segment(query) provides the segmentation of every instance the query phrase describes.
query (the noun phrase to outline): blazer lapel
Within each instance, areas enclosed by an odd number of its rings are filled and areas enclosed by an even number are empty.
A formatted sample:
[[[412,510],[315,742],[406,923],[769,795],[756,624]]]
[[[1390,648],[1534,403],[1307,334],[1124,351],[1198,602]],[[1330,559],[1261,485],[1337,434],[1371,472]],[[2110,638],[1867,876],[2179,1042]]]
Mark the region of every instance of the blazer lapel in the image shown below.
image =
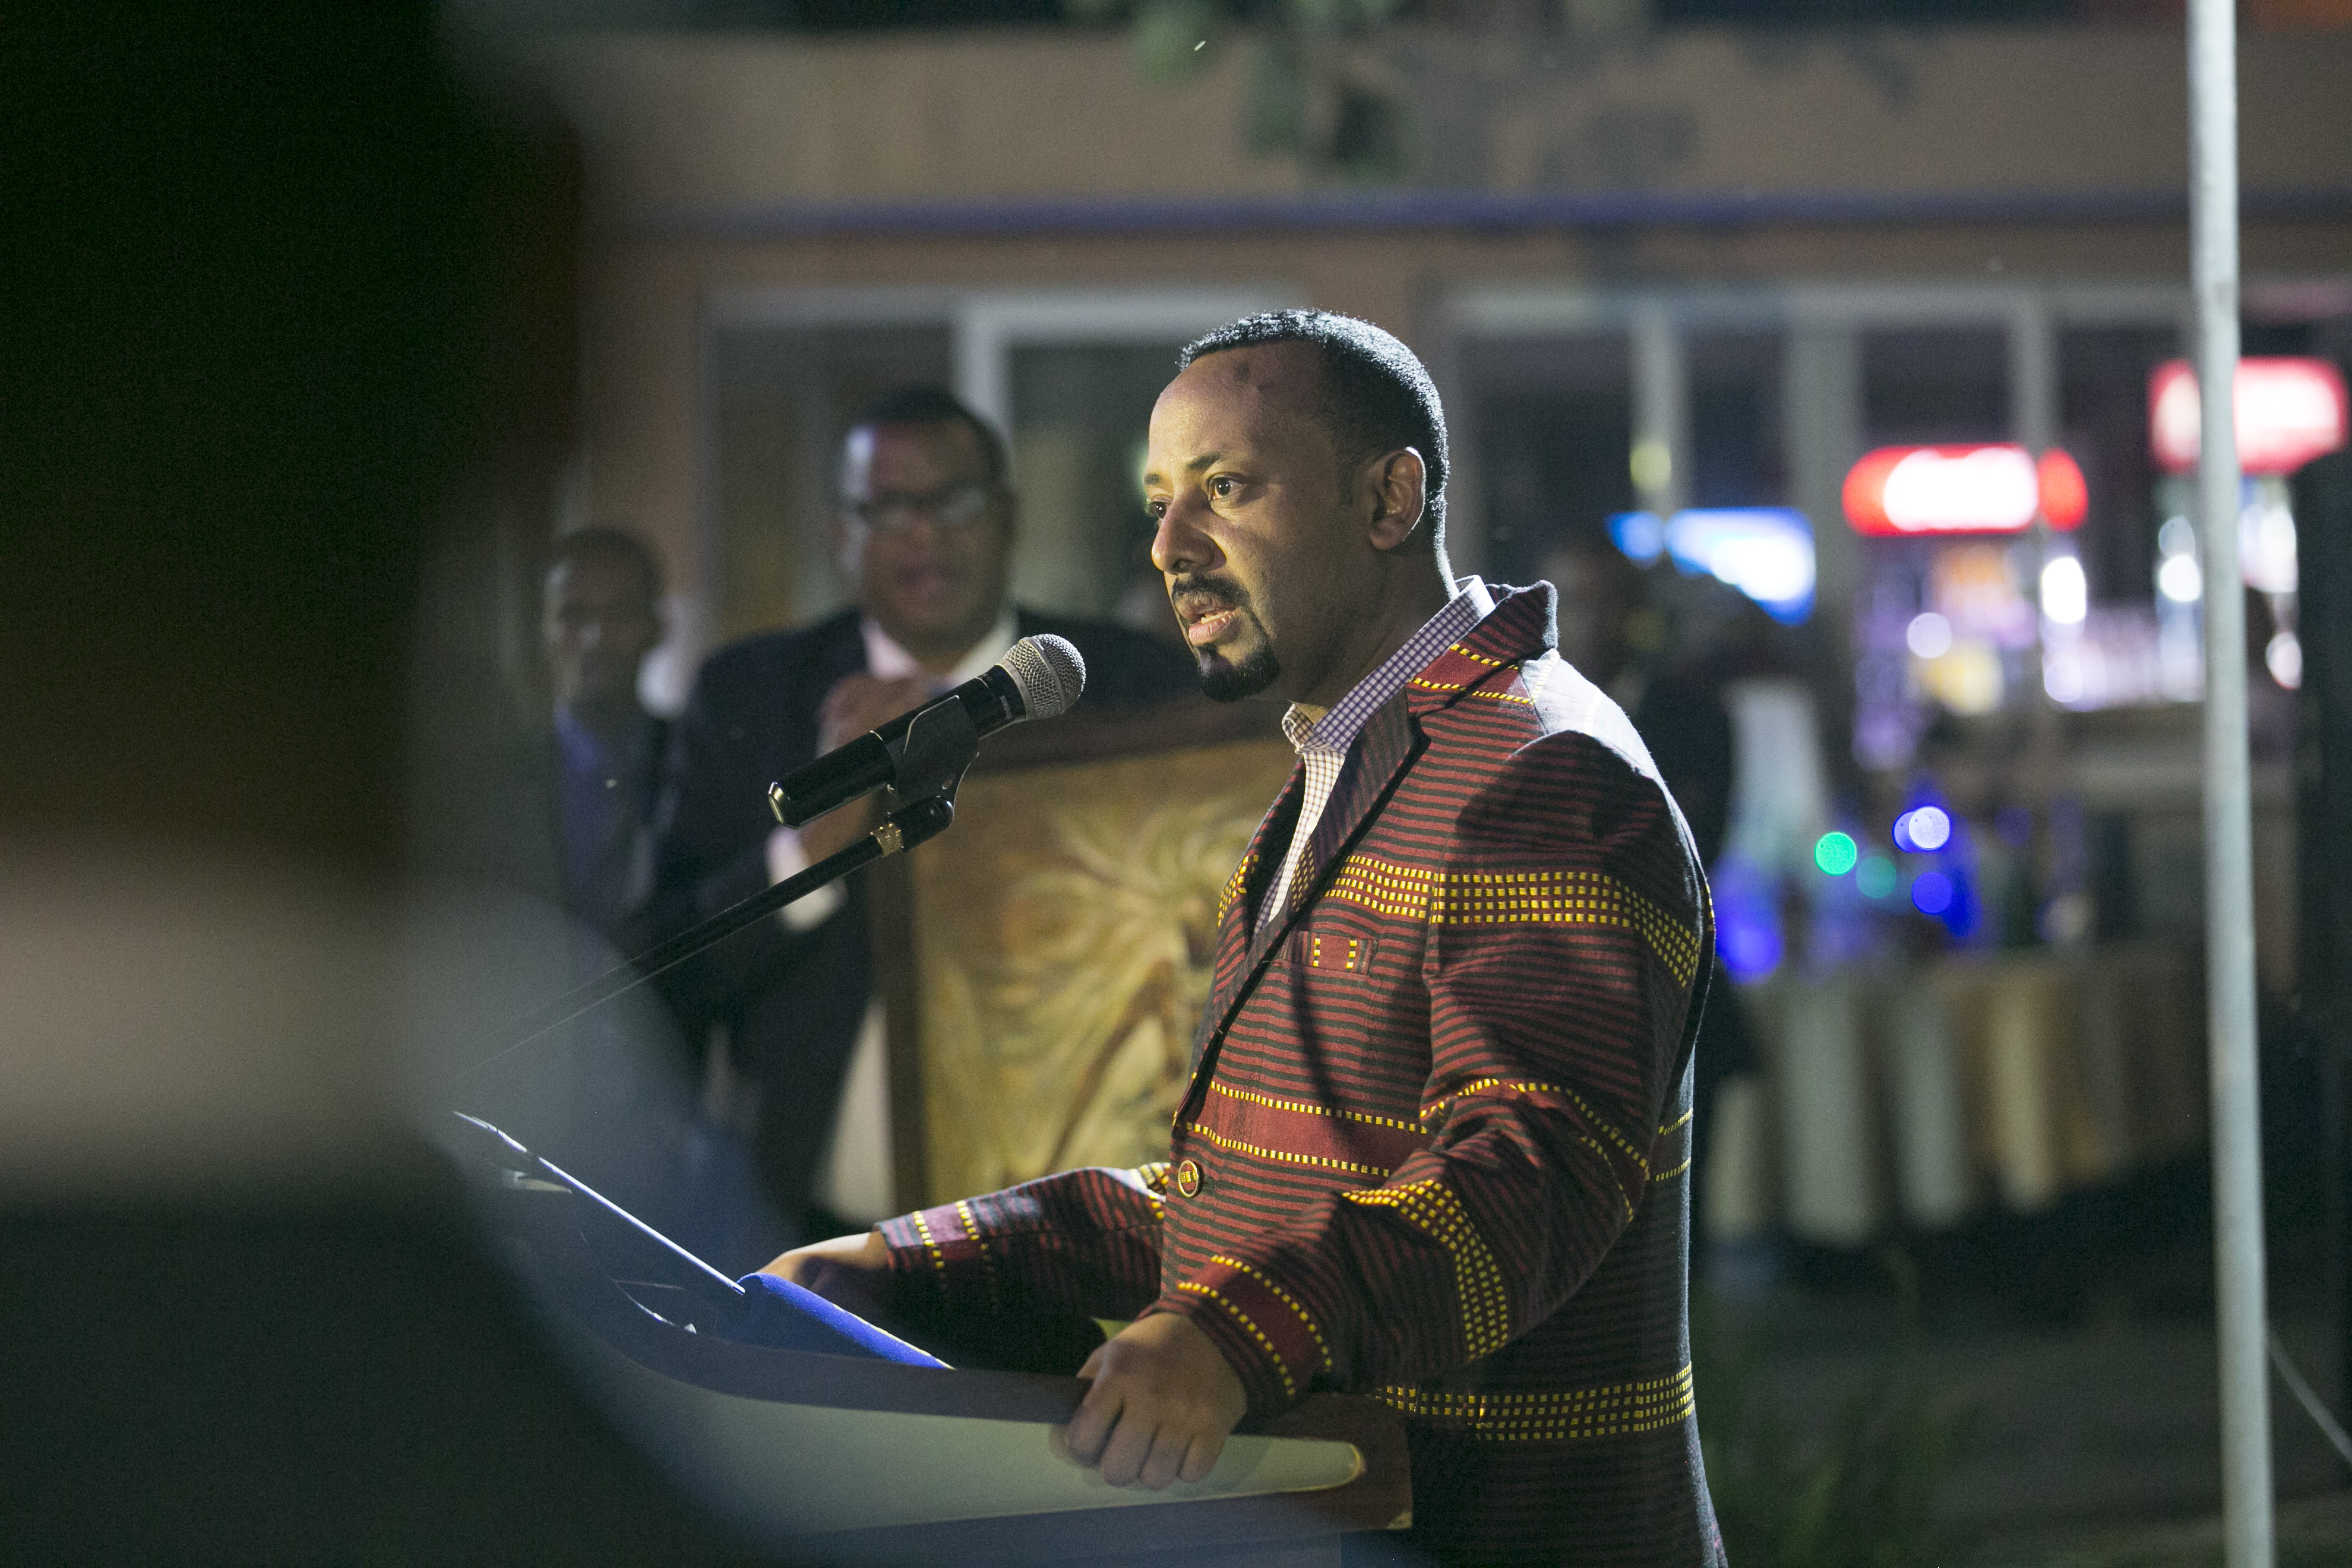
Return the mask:
[[[1304,769],[1295,765],[1285,787],[1257,827],[1248,849],[1229,885],[1216,940],[1212,974],[1212,990],[1193,1044],[1196,1062],[1201,1045],[1228,1014],[1247,974],[1255,967],[1250,961],[1256,910],[1276,870],[1293,832],[1304,789]]]
[[[1284,794],[1260,826],[1243,872],[1244,892],[1228,906],[1221,930],[1213,988],[1194,1037],[1192,1080],[1175,1118],[1178,1126],[1195,1114],[1216,1057],[1214,1046],[1254,981],[1319,888],[1325,875],[1370,816],[1422,742],[1402,692],[1381,709],[1361,731],[1295,874],[1290,906],[1258,930],[1255,912],[1289,846],[1303,791],[1303,768],[1295,769]]]
[[[1253,973],[1309,905],[1349,844],[1352,842],[1420,744],[1417,728],[1412,723],[1406,694],[1401,690],[1378,710],[1360,731],[1292,878],[1287,908],[1255,931],[1246,971]]]

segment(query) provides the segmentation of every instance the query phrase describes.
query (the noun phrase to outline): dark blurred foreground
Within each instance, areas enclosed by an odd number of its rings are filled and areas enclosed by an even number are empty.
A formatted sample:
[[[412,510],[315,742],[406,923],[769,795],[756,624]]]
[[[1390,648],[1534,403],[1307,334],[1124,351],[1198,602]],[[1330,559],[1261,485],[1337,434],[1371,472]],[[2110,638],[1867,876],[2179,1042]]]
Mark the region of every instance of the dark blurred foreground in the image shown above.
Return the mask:
[[[493,584],[514,519],[533,514],[571,425],[574,185],[567,144],[528,113],[452,72],[425,5],[290,10],[14,5],[0,22],[7,310],[0,314],[0,1558],[16,1562],[732,1562],[743,1555],[614,1436],[572,1390],[468,1224],[454,1176],[408,1128],[418,1074],[404,1017],[465,1016],[463,996],[407,1011],[396,946],[404,901],[435,875],[475,871],[457,821],[415,786],[420,726],[486,777],[499,721],[497,616],[436,595],[447,584]]]

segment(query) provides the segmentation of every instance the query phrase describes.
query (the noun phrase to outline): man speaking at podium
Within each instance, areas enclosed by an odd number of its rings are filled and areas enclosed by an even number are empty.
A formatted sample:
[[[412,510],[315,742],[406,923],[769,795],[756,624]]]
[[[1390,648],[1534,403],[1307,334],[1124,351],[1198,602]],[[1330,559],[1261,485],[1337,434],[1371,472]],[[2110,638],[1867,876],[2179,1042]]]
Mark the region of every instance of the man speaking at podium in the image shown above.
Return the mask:
[[[1325,1388],[1376,1396],[1402,1413],[1410,1437],[1416,1520],[1405,1547],[1440,1562],[1695,1565],[1722,1562],[1693,1415],[1685,1289],[1691,1048],[1712,929],[1706,886],[1681,818],[1624,713],[1557,655],[1552,589],[1502,589],[1452,576],[1443,541],[1446,442],[1435,388],[1410,350],[1376,326],[1324,312],[1287,311],[1241,321],[1193,343],[1152,412],[1144,486],[1158,564],[1211,697],[1279,696],[1300,762],[1229,882],[1192,1072],[1164,1164],[1067,1172],[786,1254],[769,1268],[822,1289],[845,1270],[906,1313],[1002,1321],[1060,1313],[1135,1320],[1085,1363],[1094,1385],[1066,1432],[1070,1455],[1115,1483],[1157,1488],[1206,1475],[1235,1424]]]

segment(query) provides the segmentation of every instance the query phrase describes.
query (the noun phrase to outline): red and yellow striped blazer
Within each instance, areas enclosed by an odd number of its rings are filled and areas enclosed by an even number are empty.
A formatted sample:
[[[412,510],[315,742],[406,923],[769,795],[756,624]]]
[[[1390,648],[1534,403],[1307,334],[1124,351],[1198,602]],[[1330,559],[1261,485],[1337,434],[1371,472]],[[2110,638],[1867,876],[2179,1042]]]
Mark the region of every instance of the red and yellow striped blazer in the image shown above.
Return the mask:
[[[1163,1166],[1071,1172],[886,1223],[899,1293],[908,1303],[1127,1316],[1150,1310],[1184,1313],[1217,1341],[1262,1411],[1324,1388],[1371,1394],[1402,1411],[1412,1440],[1416,1544],[1449,1559],[1685,1567],[1722,1562],[1694,1419],[1686,1303],[1691,1045],[1713,932],[1706,885],[1681,820],[1624,713],[1557,656],[1551,588],[1498,592],[1496,609],[1421,672],[1365,728],[1301,861],[1289,910],[1254,936],[1252,914],[1288,843],[1301,788],[1296,773],[1229,884],[1192,1079]]]

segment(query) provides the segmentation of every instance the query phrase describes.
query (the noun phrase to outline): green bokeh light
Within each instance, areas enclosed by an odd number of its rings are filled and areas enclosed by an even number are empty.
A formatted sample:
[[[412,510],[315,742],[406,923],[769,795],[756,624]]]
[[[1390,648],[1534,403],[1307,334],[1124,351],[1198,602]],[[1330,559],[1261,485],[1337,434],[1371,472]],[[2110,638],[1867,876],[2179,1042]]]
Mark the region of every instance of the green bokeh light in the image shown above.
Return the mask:
[[[1858,858],[1858,850],[1854,840],[1845,833],[1833,831],[1822,837],[1817,842],[1814,852],[1815,864],[1824,874],[1839,877],[1854,868]]]
[[[1883,857],[1874,855],[1862,860],[1857,875],[1857,885],[1865,897],[1874,900],[1885,900],[1895,892],[1899,883],[1899,874],[1894,863]]]

